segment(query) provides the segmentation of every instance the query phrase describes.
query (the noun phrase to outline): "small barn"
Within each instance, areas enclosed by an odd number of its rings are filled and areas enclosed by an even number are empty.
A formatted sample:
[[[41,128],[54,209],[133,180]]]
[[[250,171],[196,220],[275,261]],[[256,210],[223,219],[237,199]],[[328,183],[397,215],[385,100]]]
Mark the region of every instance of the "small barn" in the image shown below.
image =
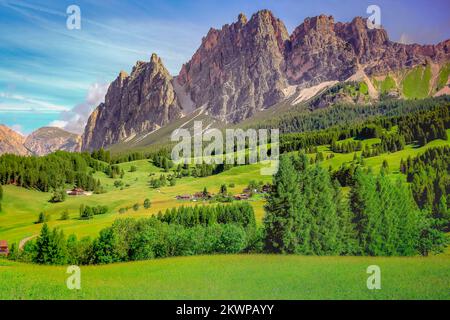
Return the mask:
[[[73,190],[68,191],[68,195],[75,196],[85,195],[85,191],[81,188],[75,187],[77,188],[71,189]]]
[[[180,195],[176,196],[176,199],[179,200],[190,200],[191,198],[191,196],[189,195]]]
[[[0,240],[0,255],[8,255],[9,251],[8,244],[6,240]]]

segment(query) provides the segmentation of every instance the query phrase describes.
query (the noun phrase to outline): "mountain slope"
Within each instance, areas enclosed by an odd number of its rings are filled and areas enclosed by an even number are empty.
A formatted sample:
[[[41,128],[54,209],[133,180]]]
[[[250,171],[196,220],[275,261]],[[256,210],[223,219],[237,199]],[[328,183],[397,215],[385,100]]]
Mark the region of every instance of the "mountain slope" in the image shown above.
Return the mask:
[[[10,153],[20,155],[27,155],[28,151],[23,145],[25,138],[20,134],[4,125],[0,125],[0,154]]]
[[[73,152],[79,152],[81,148],[81,137],[77,135],[63,130],[59,128],[53,127],[43,127],[33,132],[33,133],[28,136],[24,142],[25,148],[29,150],[34,155],[42,156],[59,150]]]
[[[280,103],[284,105],[295,105],[310,99],[325,89],[339,82],[352,82],[344,90],[327,96],[325,101],[318,101],[309,107],[324,108],[340,102],[366,104],[388,97],[417,99],[447,92],[448,66],[450,59],[450,39],[436,45],[406,45],[390,41],[384,29],[368,29],[366,19],[358,17],[347,23],[335,22],[333,17],[323,15],[305,19],[290,36],[282,21],[278,19],[267,9],[254,14],[249,21],[242,13],[236,22],[224,25],[221,29],[210,29],[190,61],[184,64],[178,76],[172,78],[155,54],[149,63],[138,62],[129,76],[122,72],[109,88],[105,101],[91,115],[83,136],[83,150],[92,150],[121,143],[121,150],[128,141],[133,141],[191,113],[198,109],[224,123],[236,124]]]
[[[182,116],[182,108],[178,101],[172,82],[172,77],[162,63],[160,58],[153,54],[149,62],[137,62],[129,76],[122,71],[116,80],[112,82],[105,97],[105,102],[99,105],[90,116],[83,135],[83,150],[93,150],[120,142],[143,133],[150,132]]]

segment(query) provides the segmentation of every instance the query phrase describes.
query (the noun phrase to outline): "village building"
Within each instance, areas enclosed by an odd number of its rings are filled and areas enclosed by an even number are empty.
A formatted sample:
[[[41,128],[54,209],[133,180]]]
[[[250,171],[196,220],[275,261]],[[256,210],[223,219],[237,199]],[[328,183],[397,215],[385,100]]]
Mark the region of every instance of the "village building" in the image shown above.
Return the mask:
[[[176,198],[178,200],[190,200],[192,198],[191,195],[177,195]]]
[[[0,240],[0,255],[7,255],[9,254],[9,250],[7,241],[5,240]]]
[[[205,194],[202,192],[198,192],[196,193],[195,193],[193,197],[195,198],[193,199],[209,199],[213,196],[208,192],[207,194]]]
[[[85,195],[87,193],[81,188],[79,188],[77,187],[73,189],[68,191],[67,192],[68,195],[75,196]]]
[[[239,194],[234,196],[234,199],[239,201],[240,200],[248,200],[250,197],[250,195],[245,193],[241,194]]]

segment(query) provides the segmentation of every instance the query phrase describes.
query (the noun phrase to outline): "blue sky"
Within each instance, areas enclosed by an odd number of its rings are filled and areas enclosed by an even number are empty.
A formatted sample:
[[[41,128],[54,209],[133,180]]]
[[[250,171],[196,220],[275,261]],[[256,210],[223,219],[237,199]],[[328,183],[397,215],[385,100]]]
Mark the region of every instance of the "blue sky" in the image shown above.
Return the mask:
[[[381,8],[381,22],[388,32],[391,40],[424,43],[435,43],[450,38],[450,0],[423,1],[381,0],[232,0],[220,1],[214,0],[104,1],[18,1],[0,0],[0,122],[27,134],[41,126],[49,124],[63,126],[72,131],[80,131],[89,113],[103,98],[109,82],[122,70],[130,71],[136,60],[149,60],[151,53],[156,52],[173,75],[177,74],[182,64],[189,60],[210,27],[220,28],[224,24],[235,21],[239,13],[243,12],[249,17],[259,9],[271,9],[275,15],[283,20],[290,32],[307,17],[323,13],[333,15],[337,21],[349,21],[356,16],[366,16],[367,5],[376,4]],[[81,30],[70,30],[66,29],[67,7],[74,4],[81,8]]]

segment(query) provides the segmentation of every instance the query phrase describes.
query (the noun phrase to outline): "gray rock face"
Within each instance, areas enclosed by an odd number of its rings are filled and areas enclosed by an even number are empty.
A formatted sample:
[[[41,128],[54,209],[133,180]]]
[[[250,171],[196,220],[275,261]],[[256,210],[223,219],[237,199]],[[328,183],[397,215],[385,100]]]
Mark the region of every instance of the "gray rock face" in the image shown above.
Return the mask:
[[[341,81],[349,78],[361,67],[367,75],[383,75],[393,71],[425,63],[429,60],[435,62],[447,61],[450,57],[449,40],[436,45],[406,45],[390,41],[385,29],[368,29],[366,20],[358,16],[349,23],[335,23],[332,16],[321,15],[313,18],[307,18],[292,34],[289,43],[290,47],[286,52],[286,70],[289,82],[293,84],[304,84],[313,85],[324,81],[335,80]]]
[[[109,88],[105,101],[91,115],[83,136],[83,150],[91,150],[110,145],[156,129],[198,108],[202,108],[212,116],[226,122],[237,123],[283,100],[298,87],[309,87],[327,81],[343,81],[359,73],[370,76],[385,75],[389,72],[411,67],[431,61],[437,63],[450,60],[450,39],[437,45],[406,45],[390,41],[385,29],[368,29],[366,19],[358,17],[347,23],[336,23],[332,17],[323,15],[305,19],[290,36],[283,23],[267,10],[262,10],[253,15],[249,21],[242,13],[234,24],[223,26],[220,30],[211,29],[189,62],[185,63],[175,80],[169,74],[155,54],[149,63],[137,62],[130,76],[122,72]]]
[[[25,138],[20,134],[4,125],[0,125],[0,155],[7,153],[21,155],[28,155],[29,153],[27,149],[23,145]]]
[[[190,61],[183,66],[177,81],[187,89],[196,107],[205,107],[213,115],[225,121],[237,122],[250,116],[256,112],[281,100],[284,96],[282,90],[288,85],[284,73],[284,55],[285,43],[290,39],[285,26],[280,20],[275,18],[270,11],[264,10],[253,15],[249,21],[241,14],[236,23],[223,26],[221,30],[211,29],[203,40],[201,45]]]
[[[44,127],[35,131],[26,138],[24,145],[27,150],[34,155],[41,156],[60,150],[64,151],[73,152],[79,152],[81,149],[81,138],[80,136],[63,130],[59,128],[53,127]]]
[[[122,70],[116,80],[112,82],[105,97],[105,102],[99,105],[90,116],[83,135],[83,150],[92,150],[108,146],[139,134],[152,131],[167,124],[171,121],[180,117],[182,113],[172,82],[172,77],[162,63],[160,58],[153,54],[149,62],[137,62],[129,76]]]

